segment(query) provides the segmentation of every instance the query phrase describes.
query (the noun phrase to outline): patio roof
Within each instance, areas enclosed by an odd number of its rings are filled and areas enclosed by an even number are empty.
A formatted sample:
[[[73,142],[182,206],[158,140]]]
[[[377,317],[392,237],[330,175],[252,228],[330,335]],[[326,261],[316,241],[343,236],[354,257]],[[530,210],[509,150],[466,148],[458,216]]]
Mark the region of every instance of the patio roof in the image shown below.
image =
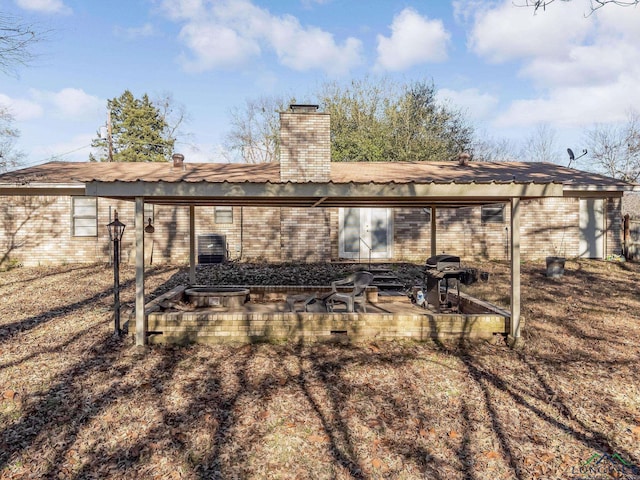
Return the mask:
[[[585,195],[596,191],[599,195],[616,196],[633,189],[632,185],[604,176],[547,163],[519,162],[474,162],[464,165],[453,162],[331,162],[330,181],[322,183],[281,182],[279,163],[252,164],[186,163],[181,167],[174,167],[172,163],[97,163],[52,162],[0,175],[0,194],[82,194],[131,200],[143,196],[146,203],[186,205],[245,205],[310,207],[361,206],[381,206],[393,207],[417,205],[458,206],[499,202],[515,197],[531,198]]]

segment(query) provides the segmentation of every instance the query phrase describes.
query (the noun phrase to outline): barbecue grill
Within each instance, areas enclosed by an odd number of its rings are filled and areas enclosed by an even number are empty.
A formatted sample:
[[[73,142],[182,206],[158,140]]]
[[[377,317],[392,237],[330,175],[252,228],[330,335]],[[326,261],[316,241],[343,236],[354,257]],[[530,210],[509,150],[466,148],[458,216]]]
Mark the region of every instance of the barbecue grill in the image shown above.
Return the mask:
[[[433,308],[437,312],[448,310],[460,311],[460,284],[469,285],[476,282],[478,278],[478,270],[471,268],[461,268],[460,257],[453,255],[443,254],[430,257],[426,261],[423,280],[423,288],[426,292],[424,306]],[[456,305],[453,305],[449,298],[449,292],[454,293],[457,299]]]

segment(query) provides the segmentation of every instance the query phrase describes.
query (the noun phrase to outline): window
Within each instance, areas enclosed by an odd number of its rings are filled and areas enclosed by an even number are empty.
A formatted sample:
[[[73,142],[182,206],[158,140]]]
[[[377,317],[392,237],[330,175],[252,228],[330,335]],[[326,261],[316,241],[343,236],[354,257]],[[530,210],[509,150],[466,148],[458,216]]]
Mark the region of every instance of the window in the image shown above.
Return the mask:
[[[215,206],[214,209],[214,220],[216,224],[229,224],[233,223],[233,207],[229,206]]]
[[[504,204],[494,204],[492,205],[486,205],[481,207],[481,219],[482,223],[504,223]]]
[[[97,197],[72,197],[72,232],[73,236],[82,237],[93,237],[97,236]]]

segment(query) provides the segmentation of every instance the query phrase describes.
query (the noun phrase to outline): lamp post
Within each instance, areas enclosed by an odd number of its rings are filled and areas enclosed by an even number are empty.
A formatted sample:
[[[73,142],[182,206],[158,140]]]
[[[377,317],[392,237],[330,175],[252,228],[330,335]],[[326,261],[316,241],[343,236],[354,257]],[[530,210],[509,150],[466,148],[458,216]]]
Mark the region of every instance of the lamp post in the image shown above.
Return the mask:
[[[113,255],[114,277],[114,331],[115,335],[120,335],[120,309],[119,286],[119,274],[120,252],[120,244],[126,225],[119,221],[117,210],[114,213],[114,220],[107,225],[110,240],[113,242]]]

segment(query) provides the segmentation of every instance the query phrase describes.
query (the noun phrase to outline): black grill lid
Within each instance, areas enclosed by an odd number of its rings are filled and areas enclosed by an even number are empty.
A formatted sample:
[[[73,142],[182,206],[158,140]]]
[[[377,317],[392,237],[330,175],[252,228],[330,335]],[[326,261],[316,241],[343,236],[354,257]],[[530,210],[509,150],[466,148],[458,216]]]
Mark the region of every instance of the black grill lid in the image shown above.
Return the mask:
[[[436,268],[439,263],[455,263],[460,264],[460,258],[461,257],[447,254],[441,254],[439,255],[433,256],[427,259],[426,266]]]

